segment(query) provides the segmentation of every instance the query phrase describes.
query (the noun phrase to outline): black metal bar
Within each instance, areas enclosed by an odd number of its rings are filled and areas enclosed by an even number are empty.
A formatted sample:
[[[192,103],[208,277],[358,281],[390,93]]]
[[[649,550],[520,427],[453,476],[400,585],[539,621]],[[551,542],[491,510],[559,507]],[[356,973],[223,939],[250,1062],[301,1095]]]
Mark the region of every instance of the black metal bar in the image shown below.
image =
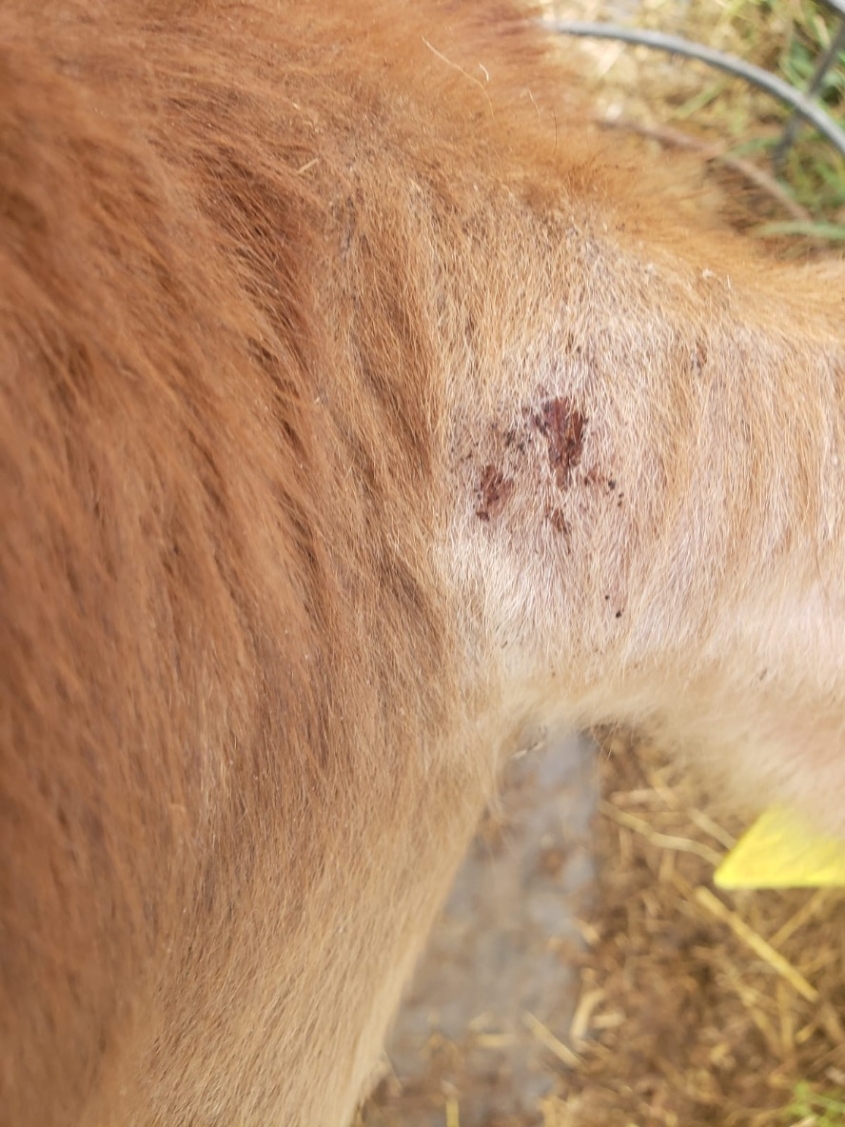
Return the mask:
[[[808,97],[814,97],[818,92],[828,71],[836,61],[840,52],[845,48],[845,16],[839,23],[837,31],[830,44],[819,60],[811,80],[805,92]],[[801,124],[800,116],[794,112],[788,120],[780,140],[772,153],[772,162],[776,170],[781,170],[788,152],[796,138]]]
[[[820,106],[782,79],[761,68],[721,51],[688,41],[680,37],[654,31],[633,29],[611,24],[551,19],[543,22],[557,33],[579,36],[613,39],[644,46],[699,60],[735,76],[742,78],[789,105],[829,140],[839,152],[845,155],[845,133]],[[838,11],[840,2],[845,15],[845,2],[834,0]]]

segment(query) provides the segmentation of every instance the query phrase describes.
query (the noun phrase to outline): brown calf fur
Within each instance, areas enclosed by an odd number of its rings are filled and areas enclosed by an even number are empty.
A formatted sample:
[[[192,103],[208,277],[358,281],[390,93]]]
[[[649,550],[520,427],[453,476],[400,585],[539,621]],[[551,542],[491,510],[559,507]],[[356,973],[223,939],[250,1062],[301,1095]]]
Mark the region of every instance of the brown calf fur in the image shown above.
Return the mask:
[[[17,1127],[152,1125],[343,1127],[365,1088],[399,995],[505,756],[529,724],[576,726],[609,721],[647,725],[762,802],[780,794],[845,830],[845,268],[777,268],[725,236],[685,231],[649,176],[574,121],[542,31],[507,4],[302,0],[4,0],[0,6],[0,993],[0,1123]]]

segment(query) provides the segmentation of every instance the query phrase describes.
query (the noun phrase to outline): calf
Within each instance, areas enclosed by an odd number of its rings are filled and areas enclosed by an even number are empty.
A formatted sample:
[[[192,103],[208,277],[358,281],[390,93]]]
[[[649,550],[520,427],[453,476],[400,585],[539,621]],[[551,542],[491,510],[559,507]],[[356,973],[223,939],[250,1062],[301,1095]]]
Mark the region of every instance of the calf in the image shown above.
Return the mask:
[[[505,758],[529,725],[643,724],[761,801],[785,797],[845,831],[845,271],[840,265],[779,269],[731,238],[684,227],[651,173],[594,138],[562,92],[563,77],[534,18],[504,3],[382,0],[1,0],[0,26],[0,1125],[343,1127],[363,1092],[401,991]]]

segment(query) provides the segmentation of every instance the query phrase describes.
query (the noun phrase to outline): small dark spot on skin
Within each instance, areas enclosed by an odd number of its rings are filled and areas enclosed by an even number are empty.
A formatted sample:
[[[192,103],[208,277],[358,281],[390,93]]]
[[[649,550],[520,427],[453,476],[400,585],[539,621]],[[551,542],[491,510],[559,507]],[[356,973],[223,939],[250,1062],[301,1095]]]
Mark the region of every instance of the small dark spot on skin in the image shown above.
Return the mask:
[[[558,397],[542,402],[539,414],[533,417],[534,426],[544,435],[548,446],[549,460],[558,488],[562,491],[569,487],[573,469],[580,464],[583,451],[584,432],[588,421],[584,415],[575,408],[567,398]]]
[[[616,483],[615,479],[608,479],[607,483],[609,490],[614,490],[616,487]]]
[[[488,521],[500,514],[512,492],[514,487],[514,480],[505,478],[503,474],[491,464],[488,464],[482,472],[478,487],[479,503],[476,512],[477,517],[484,521]]]
[[[615,612],[615,618],[618,619],[622,617],[622,612],[623,611],[619,610]]]
[[[696,346],[693,358],[693,367],[697,373],[701,373],[706,365],[708,360],[708,350],[707,343],[700,339],[696,341]]]
[[[605,601],[609,601],[610,599],[610,595],[608,594],[604,595]]]
[[[562,511],[558,507],[547,513],[547,518],[553,529],[558,533],[568,536],[570,529]]]

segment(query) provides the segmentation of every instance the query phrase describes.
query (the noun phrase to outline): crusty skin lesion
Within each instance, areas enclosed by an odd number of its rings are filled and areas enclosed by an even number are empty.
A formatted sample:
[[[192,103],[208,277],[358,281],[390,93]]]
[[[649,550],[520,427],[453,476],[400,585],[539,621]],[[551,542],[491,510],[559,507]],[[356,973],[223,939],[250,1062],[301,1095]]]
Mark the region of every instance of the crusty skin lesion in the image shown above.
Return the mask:
[[[666,247],[608,230],[591,239],[576,268],[564,234],[539,276],[549,278],[545,323],[520,328],[531,340],[506,374],[492,360],[457,409],[456,501],[452,509],[456,579],[482,600],[484,622],[517,700],[568,723],[625,719],[657,728],[668,742],[685,744],[717,770],[730,761],[741,792],[753,784],[758,794],[810,792],[789,742],[825,769],[832,794],[841,786],[829,744],[841,745],[843,675],[842,626],[842,376],[845,360],[835,321],[842,293],[838,267],[829,268],[829,289],[819,288],[811,270],[789,273],[729,260],[725,244]],[[509,486],[484,521],[477,516],[479,490],[498,477]],[[831,823],[839,819],[837,801],[819,796]],[[574,224],[583,235],[590,222],[587,211]]]

